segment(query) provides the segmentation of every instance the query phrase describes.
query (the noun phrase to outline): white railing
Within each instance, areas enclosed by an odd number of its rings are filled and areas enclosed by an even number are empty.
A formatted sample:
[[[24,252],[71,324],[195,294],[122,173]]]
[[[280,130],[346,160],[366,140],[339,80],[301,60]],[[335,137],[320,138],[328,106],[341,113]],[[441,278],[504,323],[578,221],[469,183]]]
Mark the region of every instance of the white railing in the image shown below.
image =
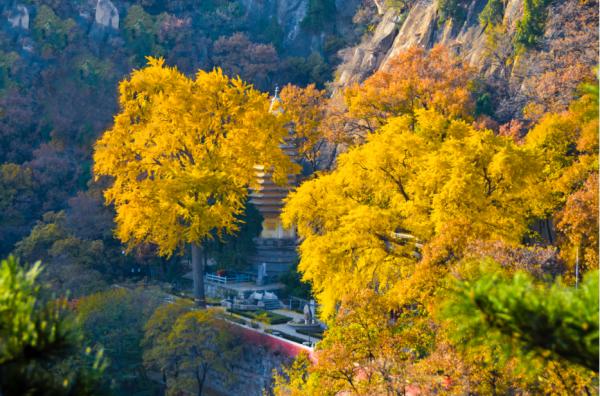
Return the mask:
[[[232,276],[221,276],[214,274],[205,274],[205,280],[210,282],[223,284],[234,283],[251,282],[254,280],[252,276],[247,274],[236,274]]]

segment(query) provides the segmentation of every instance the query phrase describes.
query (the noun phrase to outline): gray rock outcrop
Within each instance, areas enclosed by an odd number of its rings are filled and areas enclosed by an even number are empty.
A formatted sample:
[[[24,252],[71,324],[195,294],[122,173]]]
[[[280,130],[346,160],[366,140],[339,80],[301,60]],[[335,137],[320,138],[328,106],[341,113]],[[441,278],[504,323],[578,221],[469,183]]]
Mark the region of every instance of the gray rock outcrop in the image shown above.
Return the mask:
[[[308,55],[312,52],[322,50],[324,38],[321,34],[316,34],[302,29],[302,23],[306,16],[309,8],[309,0],[240,0],[250,20],[267,21],[274,17],[281,28],[283,35],[283,51],[296,56]],[[332,29],[346,37],[351,36],[354,27],[352,19],[362,0],[336,0],[336,15],[330,22]]]
[[[397,37],[399,29],[398,23],[399,17],[394,10],[388,10],[384,15],[374,32],[372,37],[354,48],[348,49],[343,51],[343,57],[348,60],[340,66],[340,70],[338,84],[344,86],[363,80],[377,69],[388,55],[396,37]]]
[[[403,16],[395,9],[389,8],[385,11],[372,36],[345,54],[345,62],[340,66],[338,86],[344,86],[362,80],[380,68],[385,68],[391,58],[413,46],[419,46],[430,48],[437,43],[441,43],[453,48],[464,56],[473,65],[478,65],[483,58],[485,36],[478,20],[479,13],[488,0],[472,0],[468,8],[468,13],[464,23],[458,29],[450,20],[440,24],[435,0],[417,0]],[[522,0],[510,0],[507,9],[513,9],[512,3],[522,2]],[[382,4],[377,4],[378,10],[383,10]]]
[[[119,14],[118,10],[113,3],[109,0],[98,0],[96,5],[95,16],[95,23],[99,26],[106,28],[119,29]]]
[[[285,33],[285,37],[284,42],[289,43],[295,41],[298,37],[300,33],[302,20],[304,19],[308,10],[308,1],[304,0],[278,0],[276,5],[278,22],[282,27]]]
[[[20,4],[15,6],[13,10],[8,13],[8,20],[10,24],[13,28],[18,28],[22,29],[27,30],[29,29],[30,17],[29,12],[26,6]]]

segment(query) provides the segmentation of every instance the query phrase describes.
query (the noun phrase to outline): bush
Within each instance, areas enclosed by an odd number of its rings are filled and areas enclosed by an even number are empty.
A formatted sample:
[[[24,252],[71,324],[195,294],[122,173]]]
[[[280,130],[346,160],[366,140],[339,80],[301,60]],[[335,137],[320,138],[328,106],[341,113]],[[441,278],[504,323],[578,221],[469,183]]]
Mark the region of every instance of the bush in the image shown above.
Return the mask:
[[[535,47],[539,43],[539,39],[543,36],[545,28],[545,23],[547,15],[546,10],[547,5],[550,3],[550,0],[524,0],[523,5],[523,18],[518,22],[514,40],[517,50],[522,50]]]
[[[440,16],[439,21],[440,24],[448,20],[452,20],[454,25],[459,26],[463,23],[465,19],[467,14],[467,10],[466,5],[463,0],[437,0],[437,8],[439,12]]]
[[[301,22],[301,26],[308,31],[317,32],[322,31],[326,26],[331,25],[335,17],[336,9],[335,0],[309,0],[308,9],[306,16]]]
[[[489,0],[479,16],[479,21],[482,26],[495,25],[501,23],[503,19],[504,9],[504,4],[502,0]]]
[[[127,11],[124,23],[125,36],[128,47],[135,53],[134,58],[137,66],[145,63],[145,57],[149,55],[158,55],[156,46],[157,26],[156,22],[152,15],[146,13],[142,7],[138,5],[132,5]]]
[[[507,357],[519,356],[524,362],[536,357],[545,361],[557,361],[565,360],[598,373],[598,341],[598,271],[587,273],[579,289],[559,282],[550,285],[535,280],[527,272],[518,272],[512,276],[504,276],[500,273],[488,273],[473,281],[457,281],[453,298],[446,303],[444,314],[447,319],[455,323],[456,329],[453,335],[458,343],[466,348],[479,345],[494,346],[504,349]]]
[[[286,296],[292,296],[308,300],[311,298],[311,288],[309,283],[302,282],[301,275],[294,267],[281,276],[280,280],[285,286],[284,292]]]
[[[296,329],[296,332],[300,334],[306,335],[312,337],[322,339],[324,331],[322,329],[316,330]]]
[[[477,96],[476,101],[475,115],[483,115],[494,116],[494,108],[492,100],[492,96],[488,92],[484,92]]]
[[[142,351],[140,344],[144,335],[144,326],[153,313],[163,300],[165,295],[153,289],[140,289],[114,288],[105,291],[84,297],[79,300],[77,307],[85,338],[89,344],[101,346],[105,351],[110,363],[103,380],[115,394],[126,394],[134,390],[148,389],[152,387],[151,381],[146,380],[142,367]]]
[[[261,312],[261,313],[255,316],[255,319],[261,322],[269,325],[271,324],[271,320],[269,316],[266,312]]]
[[[332,76],[332,67],[318,52],[314,52],[306,58],[300,57],[288,57],[285,61],[282,70],[283,79],[297,85],[304,86],[314,82],[318,88],[322,89]]]
[[[274,325],[287,323],[293,319],[289,317],[272,312],[263,310],[251,311],[244,311],[231,309],[227,311],[229,312],[252,319],[260,321],[267,324],[274,324]]]
[[[65,300],[48,300],[43,297],[43,288],[38,280],[42,268],[39,262],[26,269],[13,257],[0,261],[0,394],[7,395],[94,395],[103,394],[98,382],[106,363],[101,353],[94,355],[82,342],[81,332],[68,307]]]
[[[229,321],[237,323],[243,325],[248,325],[248,321],[247,321],[244,319],[231,315],[227,315],[223,317]]]
[[[269,334],[277,333],[276,336],[295,342],[301,344],[305,342],[305,340],[301,338],[276,330],[270,329],[266,329],[265,332]]]
[[[45,5],[41,5],[33,22],[33,34],[36,40],[49,50],[52,54],[65,48],[69,42],[72,32],[76,27],[76,23],[71,19],[63,20],[55,14],[55,12],[49,7]]]

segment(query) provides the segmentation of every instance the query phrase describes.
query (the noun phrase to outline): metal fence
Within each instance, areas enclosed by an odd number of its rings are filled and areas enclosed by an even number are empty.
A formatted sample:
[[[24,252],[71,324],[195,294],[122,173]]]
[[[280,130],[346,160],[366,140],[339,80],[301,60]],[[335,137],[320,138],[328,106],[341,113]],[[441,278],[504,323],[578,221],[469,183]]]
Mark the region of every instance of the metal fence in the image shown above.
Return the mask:
[[[221,276],[214,274],[205,274],[205,280],[210,282],[222,284],[234,283],[251,282],[255,280],[251,275],[245,274],[238,274],[227,276]]]

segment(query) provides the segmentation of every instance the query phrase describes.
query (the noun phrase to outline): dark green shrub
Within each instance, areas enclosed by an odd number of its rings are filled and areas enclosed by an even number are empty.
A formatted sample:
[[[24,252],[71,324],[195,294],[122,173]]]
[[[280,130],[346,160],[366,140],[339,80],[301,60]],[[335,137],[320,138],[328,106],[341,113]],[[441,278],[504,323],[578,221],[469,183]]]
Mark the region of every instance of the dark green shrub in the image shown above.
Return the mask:
[[[274,325],[287,323],[293,319],[287,316],[278,314],[270,311],[261,310],[253,311],[243,311],[231,309],[230,308],[229,312],[252,319],[265,322],[265,323]]]
[[[65,48],[69,42],[76,27],[76,23],[72,19],[62,20],[49,6],[41,5],[33,22],[33,36],[43,47],[54,53]]]
[[[503,0],[489,0],[479,16],[479,21],[482,26],[495,25],[501,23],[503,19],[504,9],[504,4]]]
[[[0,395],[94,395],[105,394],[98,384],[106,363],[101,353],[95,354],[84,345],[80,329],[65,300],[45,299],[43,286],[38,280],[42,268],[39,262],[26,269],[13,257],[0,261]]]
[[[282,338],[301,344],[306,341],[304,339],[297,337],[287,333],[282,332],[277,330],[268,329],[264,331],[269,334],[277,333],[273,335],[275,335]]]
[[[324,331],[322,329],[318,330],[312,330],[300,329],[296,329],[296,332],[300,334],[306,335],[311,337],[316,338],[322,339]]]
[[[475,115],[485,115],[492,116],[494,113],[494,109],[492,99],[492,97],[489,92],[483,92],[476,98],[475,109]]]
[[[301,22],[301,26],[305,29],[312,32],[319,32],[328,26],[334,25],[335,14],[336,12],[335,0],[309,0],[308,9],[306,16]]]
[[[452,299],[447,302],[444,315],[456,324],[456,331],[453,335],[460,344],[466,347],[481,344],[491,347],[495,345],[506,350],[508,356],[522,355],[525,361],[535,357],[545,360],[565,360],[582,366],[598,373],[598,272],[594,271],[586,275],[581,285],[577,288],[558,282],[550,284],[535,281],[528,273],[518,272],[509,278],[499,273],[488,273],[475,280],[457,282]]]
[[[523,16],[519,22],[518,22],[514,39],[515,46],[517,50],[522,50],[535,47],[544,33],[545,25],[547,14],[546,8],[549,4],[551,0],[524,0],[523,5]]]
[[[467,6],[463,0],[437,0],[437,7],[439,14],[439,23],[441,24],[447,20],[452,20],[454,25],[459,26],[464,22],[467,14]]]
[[[280,277],[280,282],[284,284],[285,288],[284,292],[287,296],[291,296],[301,298],[306,300],[311,298],[311,291],[310,284],[301,281],[301,275],[294,267]]]
[[[243,325],[248,325],[248,321],[244,319],[231,315],[228,315],[224,318],[232,322],[234,322]]]
[[[138,66],[145,62],[145,57],[151,55],[157,55],[154,51],[156,44],[157,27],[153,16],[149,14],[139,5],[132,5],[127,11],[127,15],[124,22],[125,37],[128,47],[134,52],[135,62]]]

